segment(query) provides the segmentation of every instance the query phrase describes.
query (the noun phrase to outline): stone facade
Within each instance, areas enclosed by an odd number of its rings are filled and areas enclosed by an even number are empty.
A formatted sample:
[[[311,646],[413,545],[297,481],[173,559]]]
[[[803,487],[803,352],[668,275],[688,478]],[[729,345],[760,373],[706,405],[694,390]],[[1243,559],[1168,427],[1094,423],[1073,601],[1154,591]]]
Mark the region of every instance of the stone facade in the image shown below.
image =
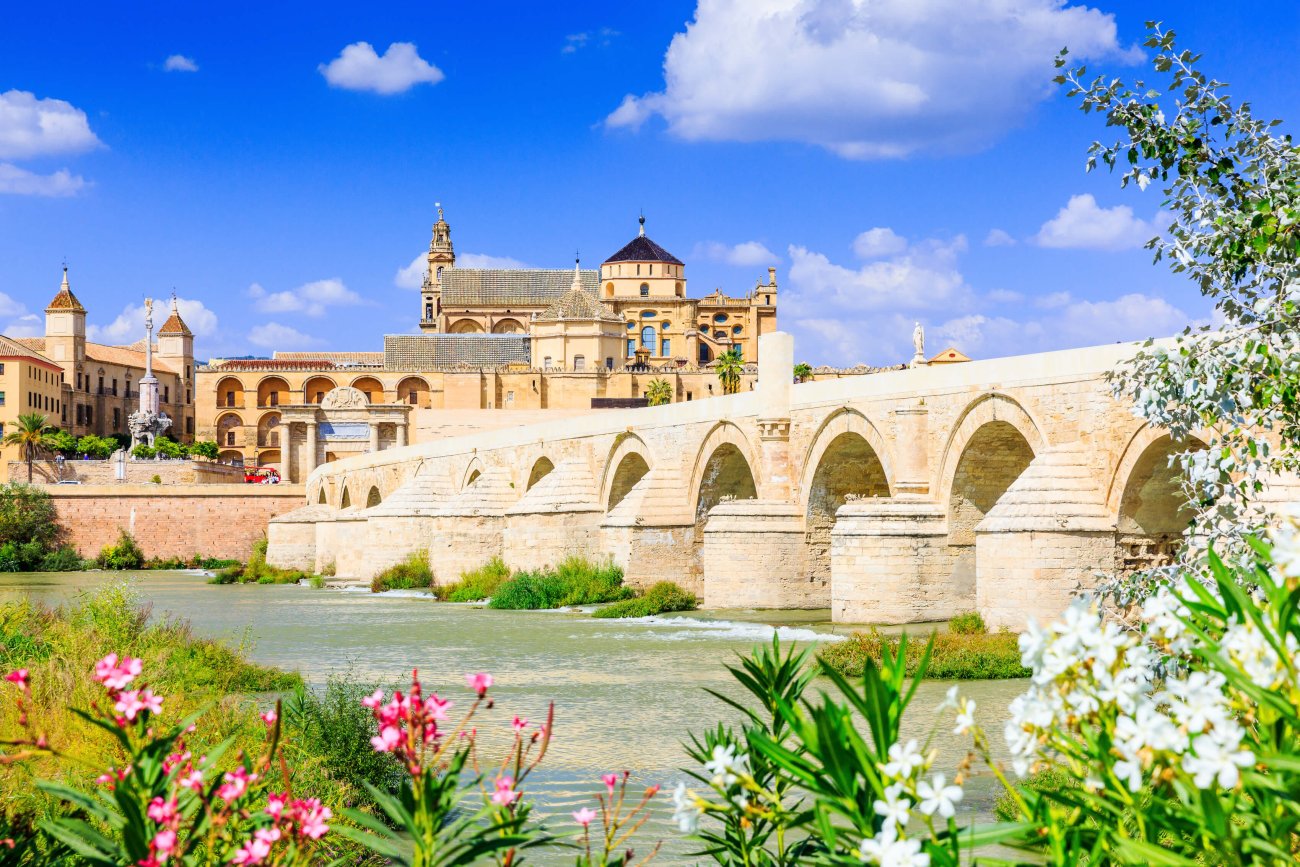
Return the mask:
[[[66,539],[84,557],[95,557],[104,546],[115,543],[122,529],[133,534],[146,557],[187,557],[197,554],[219,558],[247,560],[254,542],[263,535],[271,519],[302,506],[303,488],[295,486],[212,485],[172,486],[118,484],[57,486],[48,489]]]
[[[533,565],[575,552],[619,562],[635,585],[670,578],[700,594],[708,606],[829,607],[838,623],[903,623],[940,619],[978,608],[993,628],[1055,614],[1075,589],[1168,543],[1169,534],[1186,525],[1166,457],[1183,446],[1145,425],[1111,393],[1105,376],[1135,350],[1117,345],[961,364],[940,364],[791,386],[792,343],[780,333],[765,337],[756,391],[666,406],[591,414],[395,449],[320,466],[308,479],[306,502],[333,510],[315,512],[317,560],[346,540],[364,551],[381,547],[391,535],[379,518],[383,503],[408,486],[429,492],[433,517],[405,546],[427,546],[442,578],[499,554]],[[369,578],[374,565],[358,558],[352,578]],[[381,507],[361,507],[377,495]]]

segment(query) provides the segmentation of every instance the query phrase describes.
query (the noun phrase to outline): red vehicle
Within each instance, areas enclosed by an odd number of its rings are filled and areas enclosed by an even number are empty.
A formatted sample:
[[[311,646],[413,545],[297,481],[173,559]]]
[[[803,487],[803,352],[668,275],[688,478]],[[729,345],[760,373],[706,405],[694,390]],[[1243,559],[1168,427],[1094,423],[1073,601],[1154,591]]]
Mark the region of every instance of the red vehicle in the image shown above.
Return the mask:
[[[282,481],[279,473],[276,469],[269,467],[250,466],[245,468],[245,482],[251,484],[278,484]]]

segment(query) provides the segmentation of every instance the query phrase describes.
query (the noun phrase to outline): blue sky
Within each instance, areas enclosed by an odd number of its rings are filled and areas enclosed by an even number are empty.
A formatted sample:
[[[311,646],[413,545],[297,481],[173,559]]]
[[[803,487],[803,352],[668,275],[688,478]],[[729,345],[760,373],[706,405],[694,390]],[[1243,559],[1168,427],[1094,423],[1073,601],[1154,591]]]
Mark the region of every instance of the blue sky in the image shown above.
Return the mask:
[[[889,363],[910,356],[911,322],[924,322],[933,351],[952,342],[976,358],[1167,334],[1209,314],[1204,299],[1139,247],[1158,225],[1159,191],[1120,191],[1114,177],[1082,172],[1086,145],[1106,131],[1047,84],[1054,49],[1066,43],[1098,69],[1144,75],[1138,50],[1145,19],[1162,19],[1262,116],[1300,117],[1293,59],[1300,40],[1300,12],[1293,3],[1064,3],[1051,0],[694,0],[650,3],[566,3],[251,4],[219,12],[182,4],[66,4],[54,12],[29,3],[7,9],[0,37],[0,325],[8,334],[36,334],[65,257],[97,338],[112,342],[135,340],[141,298],[178,291],[203,357],[308,348],[379,349],[383,334],[410,331],[418,314],[417,294],[400,274],[427,245],[436,202],[443,202],[463,265],[506,259],[535,266],[568,267],[576,249],[591,267],[631,238],[643,208],[651,236],[687,262],[690,294],[742,293],[774,264],[781,284],[780,325],[796,334],[798,356],[816,364]]]

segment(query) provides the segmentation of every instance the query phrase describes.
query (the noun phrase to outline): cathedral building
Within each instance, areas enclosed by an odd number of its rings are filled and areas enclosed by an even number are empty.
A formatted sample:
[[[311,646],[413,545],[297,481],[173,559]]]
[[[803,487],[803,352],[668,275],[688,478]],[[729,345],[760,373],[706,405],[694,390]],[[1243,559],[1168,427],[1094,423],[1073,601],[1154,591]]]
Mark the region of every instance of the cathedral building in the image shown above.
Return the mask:
[[[618,367],[635,362],[656,366],[708,364],[725,352],[738,352],[746,362],[757,362],[758,337],[776,330],[778,289],[774,267],[743,297],[727,296],[719,289],[701,299],[687,297],[686,265],[646,235],[644,216],[637,235],[594,270],[532,269],[457,269],[450,227],[439,207],[427,258],[428,266],[421,294],[420,329],[426,333],[467,334],[518,334],[555,336],[557,320],[569,323],[561,331],[579,327],[561,310],[562,320],[547,319],[551,306],[578,288],[590,298],[592,305],[569,297],[570,312],[581,308],[588,333],[594,322],[618,321],[622,326],[617,349],[607,346],[594,356],[583,353],[555,354],[533,345],[533,364],[571,368],[575,355],[585,364]]]

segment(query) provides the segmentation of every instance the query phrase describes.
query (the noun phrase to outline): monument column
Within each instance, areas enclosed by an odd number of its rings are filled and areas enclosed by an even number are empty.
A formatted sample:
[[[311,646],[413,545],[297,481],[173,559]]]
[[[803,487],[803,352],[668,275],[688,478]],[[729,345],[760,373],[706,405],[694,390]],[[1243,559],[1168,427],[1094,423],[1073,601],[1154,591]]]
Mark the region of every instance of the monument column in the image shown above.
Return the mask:
[[[317,423],[313,420],[305,423],[306,431],[306,452],[305,471],[302,478],[298,481],[305,481],[307,476],[317,467]]]
[[[379,450],[379,423],[372,421],[369,425],[369,451],[376,454]]]

